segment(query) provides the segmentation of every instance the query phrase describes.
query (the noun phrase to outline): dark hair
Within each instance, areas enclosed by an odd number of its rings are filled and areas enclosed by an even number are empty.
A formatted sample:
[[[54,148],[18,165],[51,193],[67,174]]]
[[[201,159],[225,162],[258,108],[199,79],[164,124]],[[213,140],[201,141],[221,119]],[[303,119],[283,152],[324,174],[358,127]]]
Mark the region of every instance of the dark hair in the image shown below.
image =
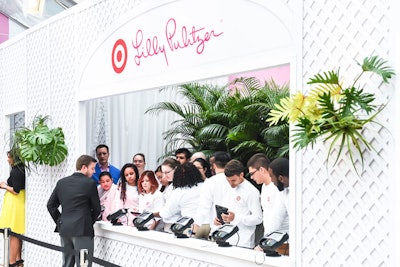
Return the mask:
[[[126,187],[127,181],[125,177],[124,173],[127,168],[131,168],[134,170],[135,174],[135,182],[137,186],[138,182],[139,176],[137,167],[132,163],[126,163],[121,169],[120,173],[120,177],[119,186],[121,189],[121,194],[120,198],[124,203],[126,199]]]
[[[12,158],[13,159],[13,163],[11,167],[13,167],[19,165],[19,166],[22,165],[22,166],[24,165],[20,159],[15,149],[11,149],[13,150],[7,151],[7,156]]]
[[[196,158],[193,162],[193,163],[195,162],[199,162],[204,169],[206,170],[205,173],[206,177],[208,178],[212,176],[211,169],[210,170],[210,165],[207,161],[202,158]]]
[[[151,188],[150,188],[152,195],[158,188],[158,184],[157,180],[153,171],[149,170],[145,170],[140,177],[137,184],[139,193],[145,193],[141,183],[143,183],[142,182],[146,176],[148,177],[151,185]]]
[[[76,164],[76,170],[81,170],[83,166],[87,166],[87,168],[90,164],[91,163],[96,163],[97,161],[96,159],[91,156],[87,155],[82,155],[77,159]]]
[[[258,170],[261,167],[263,167],[267,169],[268,170],[270,162],[270,161],[266,155],[262,153],[256,153],[249,159],[247,163],[247,168],[252,167]]]
[[[184,156],[188,159],[190,159],[190,158],[192,154],[189,150],[190,149],[184,148],[180,148],[175,151],[175,156],[177,156],[177,154],[182,154],[182,153],[186,155]]]
[[[226,164],[224,169],[224,173],[226,177],[231,177],[235,175],[239,175],[244,172],[244,167],[242,163],[240,161],[233,159]]]
[[[159,165],[154,172],[154,173],[161,172],[162,174],[162,170],[161,165]],[[160,189],[158,189],[162,192],[164,192],[165,188],[166,188],[165,185],[161,185]]]
[[[132,157],[132,161],[136,156],[141,156],[142,157],[144,162],[146,162],[145,157],[146,156],[142,153],[137,153]]]
[[[166,166],[164,165],[171,167],[173,169],[175,169],[179,164],[180,166],[180,162],[175,159],[171,157],[170,157],[166,159],[165,159],[161,165],[162,167],[162,165]]]
[[[103,176],[109,176],[111,179],[112,181],[113,179],[110,173],[111,172],[106,171],[102,171],[99,175],[99,183],[101,179]]]
[[[161,165],[159,165],[154,172],[154,173],[161,172],[162,172]]]
[[[190,188],[194,186],[197,186],[198,183],[202,183],[203,179],[200,172],[193,164],[194,163],[187,162],[185,163],[177,166],[174,173],[173,182],[173,187],[176,188],[188,187]]]
[[[224,151],[217,151],[212,154],[213,162],[219,168],[225,168],[225,166],[231,159],[231,157],[229,153]]]
[[[277,158],[270,163],[269,167],[272,171],[276,177],[283,176],[289,178],[289,160],[285,158]]]
[[[108,153],[109,151],[109,147],[107,145],[103,144],[99,144],[96,148],[95,151],[97,154],[97,150],[101,148],[106,148]]]

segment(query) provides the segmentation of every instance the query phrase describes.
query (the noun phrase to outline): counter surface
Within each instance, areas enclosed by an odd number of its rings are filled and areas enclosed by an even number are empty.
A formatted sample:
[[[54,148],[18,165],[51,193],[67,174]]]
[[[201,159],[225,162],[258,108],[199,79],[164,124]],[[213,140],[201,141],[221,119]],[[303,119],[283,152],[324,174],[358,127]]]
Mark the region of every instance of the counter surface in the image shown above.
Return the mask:
[[[290,258],[285,256],[277,257],[266,257],[263,252],[233,246],[231,247],[220,247],[214,242],[192,238],[177,238],[172,234],[154,231],[138,231],[135,227],[121,226],[114,226],[107,222],[97,222],[94,226],[95,230],[95,256],[123,266],[133,266],[132,263],[135,262],[135,266],[197,266],[257,266],[280,267],[286,267],[290,266]],[[98,256],[99,251],[107,251]]]

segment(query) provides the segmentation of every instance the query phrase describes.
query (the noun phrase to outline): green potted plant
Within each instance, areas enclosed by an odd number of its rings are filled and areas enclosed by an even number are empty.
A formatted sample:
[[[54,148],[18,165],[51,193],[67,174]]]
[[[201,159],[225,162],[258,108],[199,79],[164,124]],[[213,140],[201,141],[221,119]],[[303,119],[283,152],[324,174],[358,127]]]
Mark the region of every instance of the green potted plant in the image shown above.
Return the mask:
[[[351,85],[346,88],[340,80],[339,70],[335,70],[319,73],[310,79],[308,83],[313,86],[307,95],[299,92],[281,100],[269,114],[268,121],[272,124],[276,124],[282,120],[286,120],[290,123],[295,125],[293,137],[294,147],[299,150],[313,144],[320,139],[326,142],[330,142],[326,163],[328,163],[330,155],[334,147],[338,144],[338,152],[337,157],[333,165],[335,165],[343,152],[347,150],[352,163],[355,169],[355,160],[352,147],[359,153],[363,167],[364,161],[361,145],[363,144],[369,150],[373,149],[372,145],[363,135],[362,131],[366,124],[371,122],[376,123],[375,118],[384,108],[385,104],[377,105],[373,103],[375,96],[373,93],[367,93],[357,83],[363,74],[367,72],[371,72],[380,76],[383,82],[388,83],[394,72],[391,68],[387,66],[387,62],[375,56],[364,58],[363,64],[357,63],[361,67],[361,71],[356,77]]]
[[[30,168],[31,164],[35,167],[38,165],[44,165],[55,166],[63,162],[68,154],[68,149],[65,143],[63,130],[59,127],[52,129],[48,127],[47,122],[49,117],[39,115],[34,118],[31,128],[27,127],[19,128],[14,132],[12,140],[12,150],[26,167]]]
[[[180,85],[177,90],[187,104],[181,104],[173,102],[164,102],[158,103],[148,108],[146,113],[155,114],[166,111],[175,113],[178,118],[172,123],[170,128],[164,133],[164,137],[167,141],[164,157],[170,155],[181,146],[191,147],[194,151],[201,151],[208,155],[216,151],[228,151],[233,157],[245,162],[255,153],[262,152],[273,158],[281,156],[287,156],[289,139],[289,127],[287,121],[271,127],[265,120],[269,112],[281,98],[289,95],[289,86],[280,86],[271,81],[262,83],[254,77],[237,79],[233,83],[222,86],[217,85],[193,83]]]

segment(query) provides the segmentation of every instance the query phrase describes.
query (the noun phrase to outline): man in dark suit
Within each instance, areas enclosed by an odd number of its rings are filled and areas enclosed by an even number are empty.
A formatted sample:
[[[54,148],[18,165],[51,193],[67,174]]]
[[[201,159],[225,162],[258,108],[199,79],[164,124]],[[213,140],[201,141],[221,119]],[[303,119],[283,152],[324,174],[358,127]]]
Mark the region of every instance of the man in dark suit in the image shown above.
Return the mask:
[[[93,226],[101,211],[100,203],[95,181],[91,177],[95,171],[96,159],[88,155],[82,155],[77,159],[76,166],[77,171],[70,176],[60,179],[57,183],[47,203],[47,207],[50,214],[57,225],[56,229],[59,233],[61,238],[61,244],[64,248],[78,250],[83,249],[87,249],[89,255],[93,255],[94,245],[94,231]],[[63,252],[63,267],[73,267],[75,263],[79,266],[79,258]],[[58,208],[61,204],[62,212],[61,214]],[[89,261],[89,267],[92,267],[92,262]]]

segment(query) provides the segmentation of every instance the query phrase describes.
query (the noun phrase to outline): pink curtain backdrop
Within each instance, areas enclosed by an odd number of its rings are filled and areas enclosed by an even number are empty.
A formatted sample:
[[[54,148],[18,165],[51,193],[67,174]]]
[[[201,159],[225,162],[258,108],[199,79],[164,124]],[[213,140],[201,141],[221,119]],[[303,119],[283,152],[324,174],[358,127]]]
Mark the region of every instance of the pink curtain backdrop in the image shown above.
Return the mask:
[[[7,40],[9,39],[9,23],[8,18],[1,14],[0,15],[0,43],[2,43]]]
[[[279,85],[289,85],[290,75],[290,65],[288,64],[276,67],[260,70],[243,73],[229,76],[229,82],[230,82],[237,78],[244,77],[255,77],[261,81],[259,82],[270,81],[272,78],[276,84]]]

